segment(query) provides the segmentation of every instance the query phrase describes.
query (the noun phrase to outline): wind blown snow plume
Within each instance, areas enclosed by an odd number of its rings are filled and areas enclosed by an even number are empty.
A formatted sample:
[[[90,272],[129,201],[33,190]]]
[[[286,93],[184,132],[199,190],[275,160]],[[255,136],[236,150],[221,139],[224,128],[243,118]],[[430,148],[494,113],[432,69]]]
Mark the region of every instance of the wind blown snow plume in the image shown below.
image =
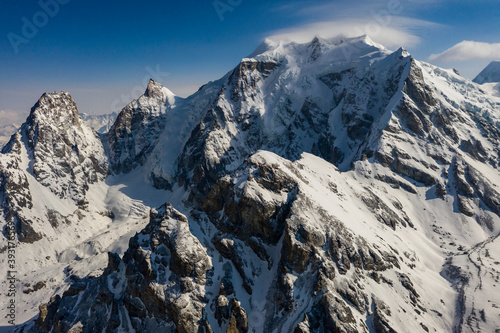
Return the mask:
[[[271,32],[268,38],[275,40],[289,40],[301,43],[309,41],[315,37],[327,38],[342,37],[354,37],[362,35],[367,35],[373,40],[390,48],[397,48],[401,46],[410,47],[417,46],[420,42],[420,38],[413,32],[416,28],[433,26],[437,26],[436,24],[421,20],[395,16],[384,14],[387,16],[376,16],[360,19],[339,19],[310,23],[295,27]]]
[[[353,37],[365,34],[369,35],[373,40],[382,44],[388,47],[398,47],[402,45],[409,47],[417,45],[420,41],[419,37],[399,27],[383,26],[368,20],[340,20],[338,21],[317,22],[290,29],[275,31],[268,38],[275,40],[290,40],[302,43],[309,41],[316,36],[324,38],[345,37]]]
[[[304,23],[284,29],[270,32],[266,37],[275,40],[288,40],[303,43],[310,42],[314,37],[325,38],[334,38],[339,36],[350,38],[363,35],[367,35],[373,40],[389,48],[410,47],[416,46],[420,41],[417,31],[423,28],[437,28],[441,25],[429,21],[407,17],[401,15],[408,3],[401,1],[390,1],[386,2],[374,1],[365,1],[362,10],[354,10],[348,2],[330,2],[313,5],[309,3],[306,7],[300,2],[294,2],[279,6],[273,10],[287,12],[289,16],[300,18]]]

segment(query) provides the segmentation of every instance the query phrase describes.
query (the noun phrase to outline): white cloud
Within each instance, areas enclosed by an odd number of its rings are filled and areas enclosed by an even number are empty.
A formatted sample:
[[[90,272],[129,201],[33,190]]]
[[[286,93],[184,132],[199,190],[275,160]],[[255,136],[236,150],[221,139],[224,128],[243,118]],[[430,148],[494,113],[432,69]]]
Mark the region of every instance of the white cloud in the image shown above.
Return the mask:
[[[397,48],[402,47],[411,48],[420,43],[420,31],[438,27],[442,25],[423,20],[406,17],[401,13],[410,12],[415,5],[404,1],[392,0],[388,1],[368,0],[333,1],[323,1],[312,6],[310,1],[298,1],[277,7],[273,10],[283,12],[284,16],[289,16],[292,21],[300,21],[305,22],[280,30],[271,32],[265,37],[275,40],[290,40],[300,42],[308,42],[316,36],[324,38],[331,38],[339,36],[352,37],[367,35],[373,40],[389,48]],[[425,1],[433,2],[437,0],[410,0],[415,2]]]
[[[375,16],[366,18],[348,19],[343,19],[310,23],[299,26],[272,32],[268,38],[275,40],[292,40],[298,42],[305,42],[309,41],[316,36],[324,38],[330,38],[339,36],[352,37],[367,35],[373,40],[389,48],[409,47],[413,47],[419,43],[420,39],[417,34],[419,29],[438,26],[437,24],[426,21],[404,17],[392,16],[379,17]]]
[[[441,53],[437,54],[432,54],[429,58],[430,61],[446,62],[453,61],[460,61],[477,59],[488,60],[496,60],[500,59],[500,43],[489,43],[473,41],[463,41],[459,43]]]

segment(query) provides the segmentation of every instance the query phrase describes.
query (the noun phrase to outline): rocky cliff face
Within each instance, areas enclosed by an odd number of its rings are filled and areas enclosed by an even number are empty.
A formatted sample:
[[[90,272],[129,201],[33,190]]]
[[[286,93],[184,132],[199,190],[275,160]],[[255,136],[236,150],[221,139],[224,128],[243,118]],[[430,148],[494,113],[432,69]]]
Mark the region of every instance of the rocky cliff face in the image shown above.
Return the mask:
[[[22,149],[23,144],[21,141],[22,138],[19,132],[11,137],[11,138],[4,150],[9,152],[0,161],[0,175],[1,185],[3,214],[6,222],[12,223],[16,228],[16,232],[18,237],[21,242],[27,242],[31,243],[38,240],[42,237],[39,233],[33,230],[32,223],[22,212],[23,209],[31,209],[33,206],[32,198],[27,177],[23,172]],[[5,230],[3,233],[6,238],[7,234]]]
[[[116,121],[104,137],[104,139],[111,162],[111,167],[114,172],[127,172],[136,167],[143,164],[153,148],[157,144],[159,136],[165,126],[165,114],[176,104],[176,98],[173,93],[153,80],[150,81],[144,95],[128,104],[119,114]]]
[[[230,75],[219,91],[217,100],[192,133],[179,158],[179,170],[182,179],[187,185],[192,177],[203,197],[207,190],[199,187],[210,184],[227,172],[234,170],[246,157],[260,149],[272,151],[292,161],[300,158],[302,152],[311,152],[346,170],[350,169],[352,162],[360,158],[368,136],[373,130],[373,124],[386,121],[388,108],[402,86],[410,67],[410,57],[402,50],[392,53],[363,38],[332,44],[321,43],[317,38],[308,44],[264,45],[265,51],[250,59],[244,59]],[[346,54],[359,57],[359,61],[352,64]],[[332,58],[336,59],[335,63],[330,62]]]
[[[5,221],[12,221],[16,225],[18,237],[21,242],[33,242],[41,239],[42,235],[39,230],[34,230],[33,226],[40,217],[34,212],[32,191],[34,182],[43,186],[59,199],[70,200],[78,207],[83,209],[89,204],[86,195],[90,185],[104,180],[108,174],[108,162],[99,138],[92,130],[82,123],[77,110],[76,105],[68,93],[60,93],[44,94],[34,106],[24,125],[13,135],[2,151],[1,166],[0,171],[2,180],[1,187],[3,201],[2,205]]]
[[[358,226],[371,222],[395,230],[410,228],[411,222],[393,197],[389,203],[368,188],[352,189],[336,168],[313,156],[307,156],[296,162],[287,161],[271,153],[258,152],[233,174],[220,180],[199,208],[192,211],[188,219],[168,205],[151,214],[150,224],[132,239],[123,260],[111,255],[106,273],[96,279],[75,281],[62,298],[56,298],[44,307],[36,325],[42,332],[52,327],[65,332],[81,319],[73,309],[91,313],[86,322],[79,322],[84,331],[91,328],[115,330],[134,328],[139,331],[155,329],[189,332],[201,330],[240,332],[256,330],[293,331],[299,329],[310,331],[368,331],[372,322],[389,327],[390,308],[383,300],[385,290],[397,290],[401,296],[390,300],[412,311],[435,305],[421,299],[410,278],[414,265],[411,258],[403,258],[391,246],[400,246],[389,241],[375,242],[352,231],[355,226],[342,223],[346,215],[359,217],[370,216],[371,221],[357,221]],[[333,203],[357,201],[341,213],[314,199],[315,190],[324,193]],[[110,315],[104,317],[91,315],[100,308]],[[314,172],[320,172],[312,184],[307,180]],[[188,229],[189,223],[196,232],[196,238]],[[376,213],[369,216],[366,211]]]
[[[21,129],[25,139],[27,152],[31,155],[31,170],[38,182],[47,187],[55,194],[61,198],[71,198],[79,205],[86,205],[85,195],[89,185],[103,180],[108,175],[108,162],[98,136],[84,124],[79,116],[75,103],[68,93],[63,92],[59,94],[44,94],[33,108],[26,122]],[[8,148],[4,151],[9,152]]]
[[[130,240],[129,247],[122,260],[118,255],[110,253],[108,265],[102,276],[75,281],[62,297],[57,296],[48,304],[41,307],[41,314],[37,320],[37,331],[53,330],[57,332],[80,331],[80,332],[113,331],[119,330],[145,332],[157,331],[168,332],[195,332],[206,325],[203,314],[206,301],[204,295],[207,282],[207,273],[212,267],[210,259],[198,239],[191,234],[186,217],[174,209],[169,203],[150,213],[150,221],[144,230]],[[83,321],[79,314],[72,311],[76,308],[90,315]]]
[[[415,60],[402,48],[393,53],[364,37],[342,40],[314,40],[306,44],[266,42],[219,81],[209,83],[185,101],[174,97],[159,85],[151,81],[145,94],[125,108],[103,140],[113,172],[121,175],[111,177],[119,189],[128,174],[149,181],[152,188],[127,194],[145,200],[157,195],[169,203],[151,211],[146,226],[137,221],[136,231],[122,257],[110,253],[104,273],[69,276],[49,302],[41,306],[37,321],[25,328],[35,332],[145,331],[218,332],[491,332],[498,329],[500,297],[495,292],[499,277],[497,248],[500,222],[499,121],[500,99],[454,73]],[[12,152],[23,149],[22,132],[11,140],[10,151],[1,161],[23,170],[23,158],[16,160]],[[36,205],[37,200],[26,195],[11,196],[4,206]],[[3,177],[1,186],[14,187],[15,183]],[[108,193],[115,191],[113,186],[104,187]]]

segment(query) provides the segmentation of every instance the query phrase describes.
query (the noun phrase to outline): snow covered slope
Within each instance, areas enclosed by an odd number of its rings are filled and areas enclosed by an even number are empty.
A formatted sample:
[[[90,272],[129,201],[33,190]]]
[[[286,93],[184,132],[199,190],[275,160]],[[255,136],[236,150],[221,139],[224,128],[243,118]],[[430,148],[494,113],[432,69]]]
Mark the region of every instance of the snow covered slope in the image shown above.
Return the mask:
[[[472,81],[480,84],[489,83],[496,83],[500,82],[500,61],[492,61],[488,66],[483,69]]]
[[[18,219],[19,256],[33,264],[23,272],[31,277],[20,279],[31,298],[20,297],[28,331],[191,332],[493,332],[500,329],[500,295],[497,291],[500,277],[500,171],[500,97],[450,70],[446,70],[416,60],[403,49],[392,52],[364,37],[326,40],[317,39],[305,44],[266,41],[219,81],[211,82],[184,100],[152,80],[144,95],[124,108],[109,132],[99,139],[80,120],[67,94],[53,95],[38,107],[54,126],[37,125],[55,133],[41,136],[58,138],[72,149],[60,148],[51,141],[33,145],[33,121],[28,121],[12,139],[0,158],[3,220]],[[69,173],[77,175],[67,188],[59,181]],[[76,155],[82,159],[83,173],[72,161]],[[73,130],[62,128],[71,121]],[[44,168],[38,155],[47,160]]]
[[[174,183],[177,164],[177,158],[193,129],[199,122],[201,117],[216,97],[223,79],[205,85],[195,94],[185,99],[174,96],[169,90],[153,80],[149,82],[145,94],[125,107],[120,113],[115,123],[104,137],[104,143],[109,155],[112,168],[117,173],[129,171],[138,166],[144,166],[144,180],[154,184],[155,188],[166,189],[171,189]]]
[[[158,141],[158,137],[165,126],[164,118],[165,114],[175,106],[178,99],[166,88],[155,82],[151,79],[144,95],[128,104],[120,113],[116,121],[111,127],[104,140],[111,162],[112,169],[116,172],[127,172],[139,165],[143,164],[150,151]]]

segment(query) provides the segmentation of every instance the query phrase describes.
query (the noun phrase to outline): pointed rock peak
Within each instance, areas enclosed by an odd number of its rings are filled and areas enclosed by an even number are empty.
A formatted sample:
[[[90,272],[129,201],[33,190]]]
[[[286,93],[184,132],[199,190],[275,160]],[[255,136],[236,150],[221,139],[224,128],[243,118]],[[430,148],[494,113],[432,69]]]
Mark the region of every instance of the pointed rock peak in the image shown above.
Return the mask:
[[[317,37],[314,37],[312,41],[309,43],[308,47],[312,49],[317,49],[317,50],[321,49],[322,40],[316,36]]]
[[[162,85],[151,78],[149,81],[148,85],[145,92],[145,96],[150,97],[154,97],[164,88],[163,85]]]
[[[63,92],[44,93],[32,108],[27,122],[32,122],[36,120],[41,121],[49,121],[54,124],[69,123],[76,125],[80,123],[79,119],[80,119],[76,104],[70,94],[67,92],[61,91]]]
[[[321,43],[318,37],[316,36],[309,44],[308,48],[310,49],[310,60],[314,60],[313,61],[319,58],[321,54],[322,50]]]
[[[493,83],[500,82],[500,61],[492,61],[473,79],[473,82],[480,84],[489,83]]]
[[[167,102],[168,101],[171,105],[175,104],[175,94],[161,84],[152,79],[150,79],[144,95],[147,97]]]
[[[55,91],[52,93],[48,93],[46,92],[42,94],[37,103],[37,104],[44,105],[50,105],[50,104],[54,105],[59,102],[67,105],[71,105],[75,103],[71,96],[68,92],[62,91],[59,93]]]
[[[397,56],[406,57],[410,56],[410,54],[407,50],[402,47],[400,47],[395,53]]]
[[[315,46],[320,44],[320,40],[316,35],[310,43],[310,46]]]

